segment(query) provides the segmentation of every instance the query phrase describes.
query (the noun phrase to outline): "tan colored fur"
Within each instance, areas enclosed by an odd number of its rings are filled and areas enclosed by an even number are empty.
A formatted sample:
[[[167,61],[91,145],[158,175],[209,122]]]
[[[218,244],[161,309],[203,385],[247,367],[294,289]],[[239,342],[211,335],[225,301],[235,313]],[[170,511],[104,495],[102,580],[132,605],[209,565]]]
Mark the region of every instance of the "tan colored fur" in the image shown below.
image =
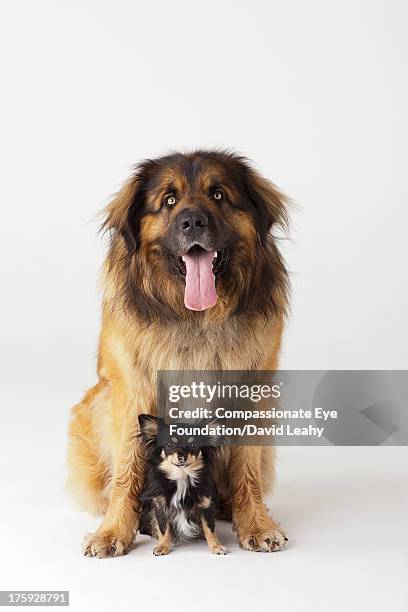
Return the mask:
[[[211,530],[204,516],[201,519],[201,521],[203,530],[207,543],[209,549],[211,553],[219,555],[224,555],[228,552],[226,548],[222,545],[218,539],[217,535]]]
[[[281,326],[260,322],[238,338],[239,331],[229,322],[208,329],[206,338],[201,339],[201,349],[197,352],[197,340],[191,333],[183,333],[179,325],[160,328],[155,322],[146,329],[135,329],[123,315],[105,317],[101,337],[99,368],[100,382],[87,393],[81,403],[74,407],[70,430],[69,464],[70,468],[68,487],[79,498],[84,508],[94,512],[107,512],[98,533],[116,534],[126,550],[132,541],[138,526],[138,516],[135,508],[143,483],[143,458],[140,454],[137,433],[137,414],[155,411],[155,378],[157,369],[181,369],[187,364],[189,369],[218,369],[221,365],[226,369],[275,369],[280,340]],[[225,465],[219,464],[219,470],[215,477],[224,503],[228,505],[235,498],[234,520],[241,541],[245,541],[254,533],[277,529],[271,523],[262,500],[272,481],[273,470],[272,447],[235,447],[224,451]],[[266,352],[272,348],[274,358]]]
[[[153,555],[158,556],[167,555],[170,551],[172,543],[171,531],[169,526],[167,526],[166,531],[162,534],[157,526],[157,529],[160,534],[157,545],[153,550]]]
[[[137,414],[155,413],[156,370],[277,369],[284,315],[284,297],[280,298],[278,288],[276,301],[282,300],[282,308],[267,320],[262,316],[228,316],[235,304],[221,295],[216,307],[205,313],[187,313],[184,319],[173,322],[152,321],[150,325],[127,313],[119,289],[122,283],[120,263],[124,253],[124,242],[117,238],[114,253],[107,262],[103,277],[104,290],[103,313],[98,356],[98,382],[73,409],[69,433],[69,474],[67,486],[86,510],[104,515],[98,531],[85,538],[84,553],[95,556],[118,555],[127,551],[138,529],[139,515],[138,497],[144,484],[144,460],[137,429]],[[271,484],[273,475],[273,450],[268,447],[234,447],[220,450],[214,476],[226,514],[231,511],[241,546],[251,550],[274,550],[283,546],[284,534],[268,515],[263,499]],[[134,182],[129,181],[110,207],[110,215],[117,227],[122,223],[135,189]],[[242,233],[246,250],[257,237],[248,217],[242,214]],[[167,299],[180,309],[180,300],[174,285],[169,281],[165,287]],[[146,242],[138,256],[142,258],[154,257]],[[145,223],[145,234],[162,231]],[[146,275],[146,292],[155,279]],[[261,189],[267,189],[261,178],[254,174],[254,181],[259,179]],[[274,206],[277,192],[273,191],[270,200]],[[164,549],[169,545],[165,534]],[[209,547],[218,546],[214,540]]]

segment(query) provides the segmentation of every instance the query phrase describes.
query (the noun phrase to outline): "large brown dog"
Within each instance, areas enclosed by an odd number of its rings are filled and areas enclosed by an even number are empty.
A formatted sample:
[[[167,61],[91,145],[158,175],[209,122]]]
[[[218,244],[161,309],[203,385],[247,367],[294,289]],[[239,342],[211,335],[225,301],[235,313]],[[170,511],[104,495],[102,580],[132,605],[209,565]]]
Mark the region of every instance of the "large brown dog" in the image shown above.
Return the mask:
[[[155,411],[156,370],[276,369],[287,303],[287,273],[270,230],[275,224],[287,225],[286,200],[276,187],[255,172],[244,159],[229,153],[199,151],[191,154],[175,154],[143,162],[107,209],[104,228],[110,232],[111,241],[104,271],[103,312],[98,361],[98,382],[73,409],[70,431],[68,487],[88,510],[104,515],[99,529],[84,540],[84,553],[98,557],[123,554],[130,546],[138,529],[139,495],[144,482],[144,459],[138,436],[137,414]],[[263,498],[273,479],[273,453],[270,447],[232,447],[223,451],[215,476],[225,513],[231,513],[241,546],[247,550],[272,551],[281,549],[286,541],[283,532],[269,516]]]

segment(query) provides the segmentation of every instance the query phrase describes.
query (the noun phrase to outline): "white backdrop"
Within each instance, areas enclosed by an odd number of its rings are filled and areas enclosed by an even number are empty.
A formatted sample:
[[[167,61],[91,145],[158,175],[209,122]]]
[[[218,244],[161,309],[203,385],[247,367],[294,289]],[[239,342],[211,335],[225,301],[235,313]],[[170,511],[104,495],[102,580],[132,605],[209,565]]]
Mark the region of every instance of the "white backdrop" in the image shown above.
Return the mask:
[[[21,502],[22,522],[28,505],[35,508],[39,490],[44,508],[30,527],[31,535],[60,519],[60,510],[46,514],[63,480],[66,421],[69,407],[94,380],[94,366],[99,320],[97,277],[104,251],[94,218],[140,159],[174,149],[225,146],[247,155],[297,203],[290,242],[282,242],[293,282],[293,310],[285,339],[282,368],[407,368],[408,261],[406,152],[408,139],[407,34],[408,4],[403,0],[296,0],[128,1],[3,0],[1,7],[1,137],[0,168],[2,295],[1,305],[3,397],[2,422],[4,458],[13,468],[9,481],[10,517],[16,517],[16,498]],[[29,583],[36,562],[27,566],[24,584],[12,579],[20,561],[9,564],[9,588],[50,588],[46,580]],[[72,547],[72,571],[77,571],[77,549],[82,529],[80,519],[63,546]],[[21,549],[41,551],[41,539],[24,544],[23,531],[17,526],[8,533]],[[37,567],[52,563],[53,547],[48,543]],[[63,579],[54,579],[54,588],[63,588]],[[288,509],[291,501],[284,499],[280,507]],[[322,572],[329,566],[322,555]]]

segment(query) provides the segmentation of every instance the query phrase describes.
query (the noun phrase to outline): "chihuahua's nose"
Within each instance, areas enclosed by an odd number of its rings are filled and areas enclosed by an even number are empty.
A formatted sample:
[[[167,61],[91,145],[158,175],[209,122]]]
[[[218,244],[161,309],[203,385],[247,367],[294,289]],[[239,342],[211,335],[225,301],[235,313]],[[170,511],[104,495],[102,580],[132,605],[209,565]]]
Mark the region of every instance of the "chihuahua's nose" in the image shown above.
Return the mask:
[[[182,452],[180,451],[176,454],[178,454],[178,461],[181,465],[185,463],[187,459],[187,456]]]

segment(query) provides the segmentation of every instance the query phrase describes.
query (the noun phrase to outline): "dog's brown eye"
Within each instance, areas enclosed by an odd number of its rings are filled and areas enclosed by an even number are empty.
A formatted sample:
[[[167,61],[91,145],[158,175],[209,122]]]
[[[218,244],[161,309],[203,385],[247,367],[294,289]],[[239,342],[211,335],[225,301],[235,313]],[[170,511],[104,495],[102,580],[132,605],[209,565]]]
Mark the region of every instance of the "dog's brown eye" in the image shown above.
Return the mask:
[[[166,205],[171,207],[175,205],[176,203],[176,199],[174,195],[169,195],[165,197],[164,201]]]
[[[218,200],[222,200],[224,196],[223,197],[223,192],[219,190],[217,190],[213,192],[213,199]]]

